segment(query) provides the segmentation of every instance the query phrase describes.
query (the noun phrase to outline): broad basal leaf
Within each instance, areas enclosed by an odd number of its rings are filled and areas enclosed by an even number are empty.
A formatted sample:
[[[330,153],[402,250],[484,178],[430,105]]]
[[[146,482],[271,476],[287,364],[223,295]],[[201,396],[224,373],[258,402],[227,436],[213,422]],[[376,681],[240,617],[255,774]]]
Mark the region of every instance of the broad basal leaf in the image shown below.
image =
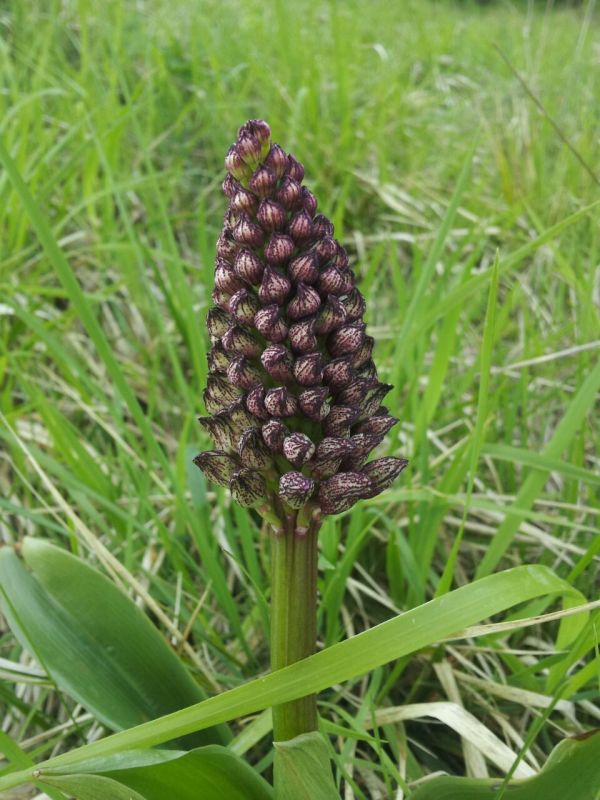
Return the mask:
[[[34,654],[60,689],[78,701],[108,727],[114,730],[125,729],[196,703],[206,697],[182,663],[147,617],[110,581],[99,572],[67,552],[41,540],[26,539],[23,546],[23,555],[31,573],[13,551],[7,548],[0,551],[0,607],[21,645]],[[211,730],[194,743],[223,742],[227,732]]]
[[[194,750],[188,753],[172,751],[137,751],[122,753],[116,757],[79,764],[77,774],[65,774],[58,772],[42,773],[40,781],[62,790],[80,800],[273,800],[273,791],[270,785],[246,763],[224,747],[209,746]]]
[[[588,737],[576,739],[567,739],[558,745],[539,774],[526,780],[511,782],[504,793],[505,800],[598,800],[600,796],[600,732],[596,732]],[[502,780],[480,780],[452,777],[441,777],[427,781],[411,795],[411,800],[492,800],[499,797]]]

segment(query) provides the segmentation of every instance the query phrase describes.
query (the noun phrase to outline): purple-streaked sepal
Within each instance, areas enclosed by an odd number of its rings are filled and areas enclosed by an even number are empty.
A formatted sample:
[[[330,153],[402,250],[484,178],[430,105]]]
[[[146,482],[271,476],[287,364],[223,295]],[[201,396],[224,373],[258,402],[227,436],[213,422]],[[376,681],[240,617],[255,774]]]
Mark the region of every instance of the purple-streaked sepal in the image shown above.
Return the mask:
[[[272,456],[270,451],[265,444],[260,431],[256,428],[250,428],[243,433],[240,438],[238,444],[238,452],[240,463],[247,467],[259,470],[264,469],[270,465]]]
[[[313,288],[299,281],[296,288],[296,295],[288,302],[287,311],[288,317],[293,320],[298,320],[315,314],[321,306],[321,299],[319,293]]]
[[[283,444],[285,437],[290,434],[288,429],[279,419],[271,419],[262,426],[261,431],[264,442],[272,452],[282,454],[283,452]]]
[[[266,487],[264,479],[260,473],[251,469],[243,468],[234,473],[229,483],[229,487],[233,498],[243,507],[252,507],[266,500]]]
[[[293,376],[293,357],[289,350],[281,344],[274,344],[266,348],[261,356],[261,362],[265,370],[274,380],[285,382],[292,380]]]
[[[321,383],[323,376],[323,357],[321,353],[317,352],[301,356],[297,358],[293,366],[293,375],[298,383],[303,386],[313,386]]]
[[[298,410],[298,402],[294,395],[285,387],[278,387],[267,391],[265,395],[265,406],[270,415],[274,417],[287,417],[294,416]]]
[[[213,451],[206,451],[199,454],[193,459],[195,465],[199,467],[209,480],[222,486],[227,487],[235,471],[239,469],[240,464],[236,457],[222,451],[217,450]]]
[[[315,387],[301,392],[298,397],[298,403],[305,416],[314,421],[319,422],[325,418],[329,412],[330,405],[329,390],[327,387]]]
[[[293,508],[298,509],[305,505],[314,493],[316,486],[315,481],[299,472],[288,472],[281,476],[279,484],[279,497]]]
[[[326,514],[335,514],[347,510],[360,499],[367,497],[372,489],[372,481],[368,476],[358,472],[341,472],[328,479],[321,484],[318,497],[322,512]]]
[[[289,235],[274,233],[269,240],[265,248],[264,255],[268,262],[275,265],[283,265],[288,261],[294,252],[295,246],[294,242]]]
[[[260,345],[248,331],[238,326],[233,326],[224,334],[221,341],[225,350],[230,353],[237,355],[244,355],[248,357],[254,358],[259,356],[262,350]]]
[[[296,353],[304,354],[316,351],[318,345],[315,333],[315,318],[308,318],[290,325],[288,336],[292,349]]]
[[[355,353],[361,346],[365,338],[364,329],[365,327],[363,323],[351,323],[353,324],[344,325],[330,334],[327,341],[327,347],[330,353],[334,357]]]
[[[263,378],[261,371],[254,366],[245,356],[236,356],[229,364],[227,370],[227,378],[232,385],[241,389],[248,391],[260,384]]]
[[[291,283],[288,277],[282,272],[267,265],[264,271],[258,293],[259,298],[263,305],[274,304],[281,306],[288,296],[291,290]]]
[[[379,494],[389,487],[406,467],[409,462],[405,459],[393,457],[383,457],[372,461],[368,463],[363,467],[362,472],[371,480],[372,486],[370,492],[369,497],[373,497]]]
[[[315,446],[309,437],[303,433],[297,432],[291,434],[284,439],[283,444],[283,454],[291,463],[298,467],[303,465],[311,459],[315,451]]]
[[[260,303],[254,294],[246,288],[242,288],[235,293],[230,299],[229,306],[231,313],[239,323],[247,325],[253,324],[255,314],[260,308]]]

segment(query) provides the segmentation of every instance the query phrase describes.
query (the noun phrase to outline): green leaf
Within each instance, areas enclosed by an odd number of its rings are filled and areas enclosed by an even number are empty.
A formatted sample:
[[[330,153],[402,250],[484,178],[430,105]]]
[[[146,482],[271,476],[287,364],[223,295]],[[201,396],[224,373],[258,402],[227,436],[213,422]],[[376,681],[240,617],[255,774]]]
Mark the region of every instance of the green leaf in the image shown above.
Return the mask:
[[[597,800],[600,796],[600,731],[581,739],[568,739],[562,742],[555,748],[541,772],[534,777],[520,781],[514,781],[509,784],[504,793],[501,788],[502,782],[498,780],[481,780],[451,777],[441,777],[426,781],[411,796],[411,800],[501,800],[503,795],[508,800]]]
[[[135,604],[102,574],[69,553],[41,540],[27,538],[23,545],[23,556],[31,571],[27,571],[15,553],[7,548],[0,551],[0,607],[22,646],[33,653],[60,689],[78,701],[106,726],[114,730],[125,729],[196,703],[206,696],[157,630]],[[194,743],[201,744],[224,740],[212,730]]]
[[[377,667],[447,638],[460,638],[464,629],[516,605],[543,596],[573,596],[575,592],[571,586],[542,565],[519,567],[492,575],[451,592],[281,670],[230,690],[196,705],[53,758],[39,767],[75,766],[84,759],[118,752],[126,749],[151,747],[195,731],[314,693],[364,674]],[[0,791],[30,780],[31,770],[24,771],[0,778]]]
[[[87,762],[79,766],[77,774],[64,774],[60,771],[44,772],[39,776],[39,780],[76,796],[80,800],[164,800],[169,797],[181,800],[273,800],[273,791],[270,785],[244,761],[222,746],[208,746],[188,752],[156,751],[137,751],[122,753],[112,758]]]
[[[274,743],[275,751],[276,800],[340,800],[333,778],[327,744],[319,732],[314,732],[301,735],[288,741]]]

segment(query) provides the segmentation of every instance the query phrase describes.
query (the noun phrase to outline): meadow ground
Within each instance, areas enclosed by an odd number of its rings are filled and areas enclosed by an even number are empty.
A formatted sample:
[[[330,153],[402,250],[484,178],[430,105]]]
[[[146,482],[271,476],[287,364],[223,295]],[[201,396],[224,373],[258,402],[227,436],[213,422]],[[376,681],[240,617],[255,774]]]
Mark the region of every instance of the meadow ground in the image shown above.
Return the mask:
[[[599,179],[600,19],[593,4],[428,2],[263,2],[107,2],[6,2],[0,8],[1,135],[52,234],[42,247],[23,198],[2,170],[0,278],[0,539],[9,544],[28,534],[49,538],[102,566],[105,545],[189,636],[223,690],[267,669],[267,546],[251,517],[205,483],[190,458],[207,445],[196,422],[206,377],[204,317],[210,300],[214,247],[223,214],[222,159],[240,124],[250,117],[265,117],[280,143],[305,163],[306,179],[351,255],[365,295],[381,375],[395,387],[388,405],[401,421],[384,447],[412,461],[394,489],[325,524],[321,538],[319,641],[326,646],[432,597],[434,593],[515,564],[546,564],[592,600],[597,598],[600,559],[598,434],[592,415],[598,389],[600,206],[583,210],[597,199]],[[361,735],[335,738],[337,772],[347,797],[392,798],[400,781],[441,770],[460,775],[482,767],[457,731],[428,716],[386,727],[381,739],[363,738],[377,708],[456,699],[516,754],[528,739],[527,763],[538,766],[562,737],[599,725],[599,661],[593,656],[597,610],[586,621],[585,646],[571,656],[566,689],[547,681],[560,649],[556,622],[434,648],[323,694],[323,717]],[[1,727],[39,756],[97,734],[96,726],[50,687],[24,687],[8,680],[0,688]],[[0,656],[15,663],[28,660],[5,629],[0,640]],[[249,757],[269,771],[267,739],[254,745]],[[565,703],[547,712],[561,688]],[[65,722],[46,738],[32,738]]]

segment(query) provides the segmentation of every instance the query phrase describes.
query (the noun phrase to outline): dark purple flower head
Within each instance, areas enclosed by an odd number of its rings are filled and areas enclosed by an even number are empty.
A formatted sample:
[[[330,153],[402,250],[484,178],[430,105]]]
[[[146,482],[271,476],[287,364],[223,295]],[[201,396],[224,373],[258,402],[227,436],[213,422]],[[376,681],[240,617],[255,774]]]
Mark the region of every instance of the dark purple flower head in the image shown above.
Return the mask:
[[[208,357],[209,374],[204,399],[208,415],[199,419],[205,432],[213,438],[215,449],[200,454],[194,461],[212,481],[228,488],[238,503],[283,514],[302,513],[305,519],[344,512],[360,499],[375,497],[393,482],[408,463],[403,458],[385,457],[369,461],[369,457],[397,421],[381,403],[391,387],[379,381],[373,358],[374,339],[364,331],[365,300],[357,288],[345,249],[335,239],[332,221],[317,211],[317,199],[303,184],[304,166],[271,140],[270,128],[263,120],[250,120],[240,128],[237,140],[226,155],[223,191],[229,202],[216,248],[214,306],[208,313],[207,326],[212,344]]]

